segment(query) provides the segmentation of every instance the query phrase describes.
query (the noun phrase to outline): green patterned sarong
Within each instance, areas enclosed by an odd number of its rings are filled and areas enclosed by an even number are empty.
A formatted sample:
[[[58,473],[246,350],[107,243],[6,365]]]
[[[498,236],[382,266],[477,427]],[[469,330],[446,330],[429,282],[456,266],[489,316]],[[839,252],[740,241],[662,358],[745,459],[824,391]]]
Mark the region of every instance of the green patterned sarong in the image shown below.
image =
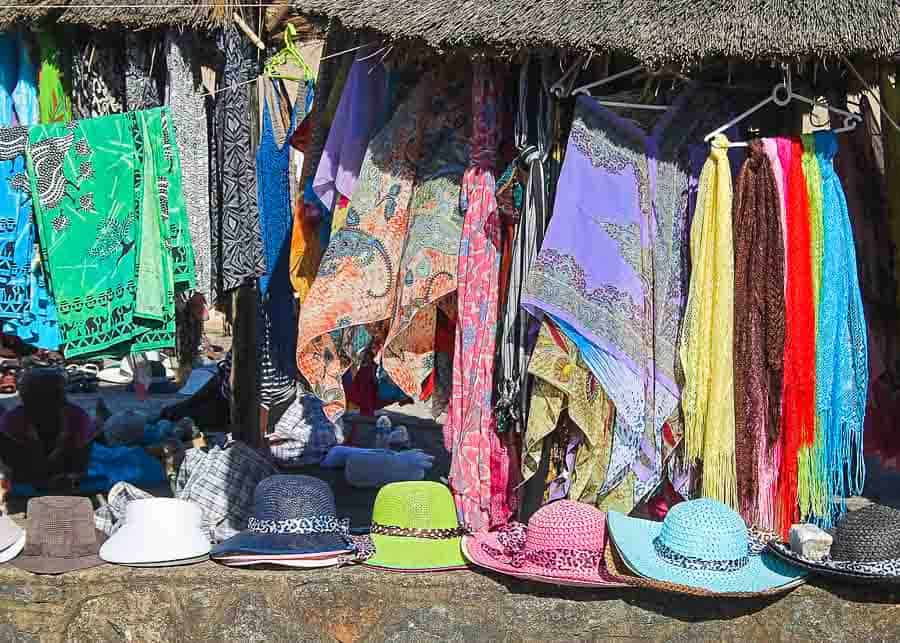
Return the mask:
[[[120,356],[127,353],[173,347],[175,334],[175,294],[195,284],[194,263],[182,189],[179,157],[168,107],[71,122],[36,126],[29,129],[28,167],[42,254],[57,307],[66,356]]]

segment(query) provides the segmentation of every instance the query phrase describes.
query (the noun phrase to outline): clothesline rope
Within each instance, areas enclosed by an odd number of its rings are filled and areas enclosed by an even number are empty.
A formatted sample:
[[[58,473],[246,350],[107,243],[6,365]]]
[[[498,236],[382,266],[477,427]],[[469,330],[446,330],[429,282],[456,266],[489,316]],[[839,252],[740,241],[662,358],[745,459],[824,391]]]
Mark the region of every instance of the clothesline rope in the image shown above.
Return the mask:
[[[211,3],[179,3],[157,4],[152,4],[64,4],[40,5],[29,8],[38,9],[154,9],[210,8],[220,8],[221,4]],[[270,2],[268,3],[242,3],[229,5],[230,8],[275,8],[284,7],[285,3]],[[0,3],[0,9],[22,9],[20,2],[13,3]]]

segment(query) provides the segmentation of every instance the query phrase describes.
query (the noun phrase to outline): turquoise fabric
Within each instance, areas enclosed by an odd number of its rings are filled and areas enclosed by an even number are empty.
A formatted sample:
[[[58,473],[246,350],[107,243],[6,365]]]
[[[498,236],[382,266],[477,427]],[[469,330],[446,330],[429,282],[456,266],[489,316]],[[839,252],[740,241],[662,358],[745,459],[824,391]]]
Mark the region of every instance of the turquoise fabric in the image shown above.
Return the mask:
[[[863,430],[868,388],[868,354],[866,326],[858,277],[855,244],[845,196],[833,164],[838,148],[836,135],[828,130],[815,133],[816,153],[822,178],[824,246],[822,273],[822,289],[817,317],[816,368],[816,401],[818,424],[825,441],[823,466],[828,476],[828,496],[841,498],[833,510],[834,515],[816,517],[817,521],[828,527],[846,511],[843,497],[861,494],[865,478],[865,467],[863,457]]]

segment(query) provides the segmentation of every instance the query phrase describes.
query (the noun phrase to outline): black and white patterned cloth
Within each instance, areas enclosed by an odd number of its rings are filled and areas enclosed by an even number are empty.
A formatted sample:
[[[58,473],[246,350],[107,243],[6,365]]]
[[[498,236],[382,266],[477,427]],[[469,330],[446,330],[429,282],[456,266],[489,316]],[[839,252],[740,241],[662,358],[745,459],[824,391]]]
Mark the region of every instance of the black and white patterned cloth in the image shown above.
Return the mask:
[[[126,110],[130,111],[147,109],[161,106],[160,77],[160,71],[163,67],[163,61],[160,56],[161,38],[154,32],[138,32],[130,31],[125,34],[126,57],[125,78]]]
[[[228,25],[219,32],[217,43],[226,60],[223,71],[218,78],[211,138],[211,180],[210,187],[212,276],[215,301],[221,299],[224,294],[265,273],[265,258],[262,244],[258,203],[255,147],[251,139],[250,106],[250,92],[256,89],[250,83],[257,75],[256,51],[236,26]]]
[[[309,394],[301,394],[298,390],[298,396],[281,417],[277,423],[273,432],[267,436],[270,453],[275,462],[282,466],[296,466],[314,464],[319,464],[330,449],[344,440],[339,426],[331,422],[324,413],[321,400]]]
[[[900,580],[900,559],[891,559],[880,561],[861,562],[857,561],[836,561],[827,556],[824,560],[818,561],[805,558],[793,552],[788,544],[777,542],[769,542],[771,549],[783,559],[811,570],[825,573],[829,572],[854,576],[863,576],[878,579],[893,579]]]
[[[183,188],[195,261],[195,269],[197,281],[196,290],[205,296],[207,302],[213,303],[213,294],[211,288],[211,244],[209,174],[210,152],[206,114],[206,104],[200,79],[200,61],[197,54],[199,48],[195,35],[190,32],[179,33],[171,28],[165,35],[164,47],[166,72],[165,103],[171,106],[183,177]]]
[[[75,41],[76,53],[72,57],[72,109],[74,119],[85,119],[125,112],[125,49],[124,40],[121,34],[92,31],[86,31]]]

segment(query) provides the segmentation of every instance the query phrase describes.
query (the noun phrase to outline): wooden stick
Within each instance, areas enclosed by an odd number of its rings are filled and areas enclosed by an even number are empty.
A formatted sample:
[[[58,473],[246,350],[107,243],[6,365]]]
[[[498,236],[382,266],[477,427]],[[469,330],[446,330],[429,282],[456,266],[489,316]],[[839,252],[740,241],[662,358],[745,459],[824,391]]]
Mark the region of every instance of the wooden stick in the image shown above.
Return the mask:
[[[257,35],[246,23],[237,12],[233,12],[233,20],[251,41],[260,50],[265,50],[265,45],[261,39]]]

